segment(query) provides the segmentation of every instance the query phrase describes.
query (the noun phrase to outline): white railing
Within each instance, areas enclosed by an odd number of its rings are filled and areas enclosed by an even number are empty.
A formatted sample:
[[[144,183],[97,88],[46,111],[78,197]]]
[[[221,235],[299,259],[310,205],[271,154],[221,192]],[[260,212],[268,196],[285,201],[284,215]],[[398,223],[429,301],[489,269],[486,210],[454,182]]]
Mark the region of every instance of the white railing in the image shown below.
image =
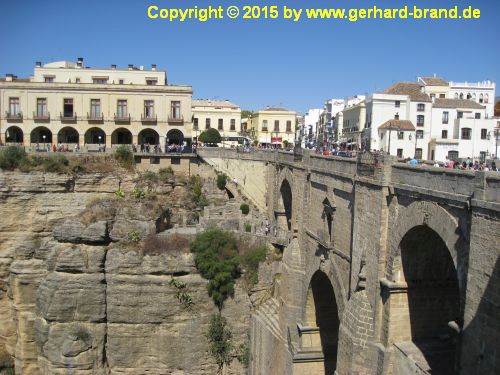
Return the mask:
[[[495,83],[490,81],[474,82],[456,82],[450,81],[449,84],[450,87],[454,86],[467,87],[486,88],[493,88],[495,87]]]

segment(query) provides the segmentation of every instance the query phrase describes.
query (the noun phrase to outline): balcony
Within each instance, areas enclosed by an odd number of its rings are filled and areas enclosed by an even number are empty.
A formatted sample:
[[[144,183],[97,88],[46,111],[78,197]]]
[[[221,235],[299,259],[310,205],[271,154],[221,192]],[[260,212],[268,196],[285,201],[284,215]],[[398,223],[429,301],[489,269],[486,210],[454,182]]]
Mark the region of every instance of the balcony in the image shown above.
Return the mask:
[[[157,123],[157,115],[148,115],[142,114],[141,117],[141,121],[143,124],[147,124],[152,125],[153,123],[153,125]]]
[[[12,122],[22,122],[23,120],[23,116],[22,112],[5,112],[6,116],[5,117],[7,121]]]
[[[104,121],[104,117],[102,113],[99,114],[95,113],[87,113],[87,118],[88,122],[97,123],[103,123]]]
[[[77,120],[77,116],[76,112],[72,113],[67,113],[60,113],[60,121],[63,122],[76,122]]]
[[[48,112],[43,112],[39,113],[37,112],[33,112],[33,120],[37,122],[49,122],[50,120],[50,113]]]
[[[128,123],[128,125],[131,121],[131,117],[130,114],[127,114],[122,113],[118,114],[114,114],[114,121],[117,123]]]
[[[183,116],[177,117],[169,116],[168,119],[168,123],[171,124],[178,125],[182,125],[184,124],[184,120]]]

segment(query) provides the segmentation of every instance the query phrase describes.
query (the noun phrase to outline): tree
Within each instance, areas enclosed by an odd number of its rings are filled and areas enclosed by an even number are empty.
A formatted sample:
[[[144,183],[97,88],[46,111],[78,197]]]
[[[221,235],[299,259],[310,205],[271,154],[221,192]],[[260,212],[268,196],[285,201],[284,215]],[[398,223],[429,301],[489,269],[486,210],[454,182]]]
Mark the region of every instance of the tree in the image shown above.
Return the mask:
[[[232,362],[232,333],[229,327],[228,327],[226,319],[219,314],[212,315],[207,334],[207,338],[209,342],[209,353],[214,358],[216,363],[218,366],[218,374],[222,374],[223,366],[228,365]]]
[[[249,110],[242,110],[241,113],[241,118],[249,118],[253,113],[253,111]]]
[[[214,128],[211,128],[201,133],[199,137],[199,141],[203,143],[212,144],[220,143],[222,140],[222,138],[218,130]]]

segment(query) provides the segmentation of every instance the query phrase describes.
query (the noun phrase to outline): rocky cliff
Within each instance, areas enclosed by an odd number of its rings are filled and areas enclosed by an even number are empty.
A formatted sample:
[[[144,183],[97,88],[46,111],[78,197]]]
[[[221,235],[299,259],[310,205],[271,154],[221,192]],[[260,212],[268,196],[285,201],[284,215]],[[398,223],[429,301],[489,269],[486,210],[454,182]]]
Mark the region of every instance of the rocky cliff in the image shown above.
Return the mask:
[[[132,237],[143,238],[149,234],[159,232],[172,224],[171,219],[185,215],[172,207],[184,207],[187,197],[181,183],[158,187],[162,200],[153,202],[147,200],[116,204],[114,197],[117,191],[131,192],[138,185],[133,175],[124,173],[71,176],[53,174],[8,172],[0,174],[0,358],[0,367],[13,362],[18,374],[202,374],[216,372],[216,365],[208,355],[205,334],[210,316],[217,310],[206,291],[206,281],[197,273],[192,256],[186,248],[158,255],[143,253]],[[250,308],[249,296],[237,286],[235,298],[228,301],[223,311],[232,327],[236,341],[243,342],[246,338]],[[244,369],[235,360],[226,373],[243,373]],[[192,304],[185,304],[179,296],[179,284],[190,297]]]

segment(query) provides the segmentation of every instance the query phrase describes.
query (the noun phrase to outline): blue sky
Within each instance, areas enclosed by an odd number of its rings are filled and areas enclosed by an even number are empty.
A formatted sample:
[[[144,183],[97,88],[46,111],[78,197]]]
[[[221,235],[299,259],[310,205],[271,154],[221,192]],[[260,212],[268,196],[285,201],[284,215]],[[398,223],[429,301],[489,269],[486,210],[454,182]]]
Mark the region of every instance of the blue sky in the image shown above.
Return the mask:
[[[170,84],[192,84],[195,98],[210,98],[229,99],[246,109],[258,109],[268,105],[279,105],[300,111],[322,106],[325,99],[368,93],[385,88],[395,81],[414,80],[416,76],[436,74],[455,81],[476,81],[488,79],[500,83],[500,0],[432,0],[287,0],[264,1],[256,0],[93,0],[78,1],[56,0],[0,1],[0,75],[11,73],[21,76],[30,76],[35,61],[75,60],[84,56],[86,64],[95,67],[108,67],[113,63],[123,67],[130,63],[147,67],[153,62],[166,71]],[[162,7],[214,6],[219,5],[273,5],[295,7],[385,7],[411,5],[443,7],[473,5],[481,10],[481,18],[477,20],[417,20],[362,20],[358,22],[305,20],[296,23],[280,20],[216,20],[203,23],[192,21],[183,24],[149,20],[145,11],[150,4]]]

